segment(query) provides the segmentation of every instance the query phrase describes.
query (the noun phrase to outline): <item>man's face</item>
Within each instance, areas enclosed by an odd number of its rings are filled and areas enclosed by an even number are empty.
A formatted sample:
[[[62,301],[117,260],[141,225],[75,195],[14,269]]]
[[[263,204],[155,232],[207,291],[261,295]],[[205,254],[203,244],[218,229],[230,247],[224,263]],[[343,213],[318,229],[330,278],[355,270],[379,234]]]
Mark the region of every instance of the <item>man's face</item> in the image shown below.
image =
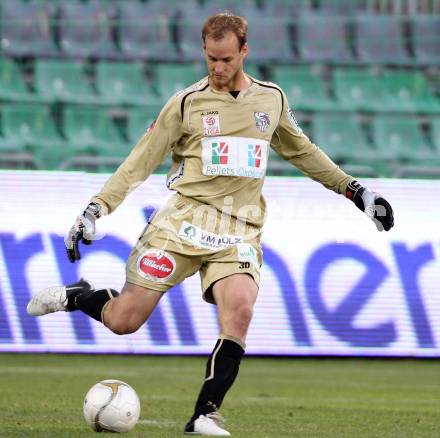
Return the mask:
[[[205,40],[204,50],[211,83],[215,88],[220,90],[233,88],[236,76],[243,68],[243,62],[248,50],[246,42],[240,50],[238,40],[236,36],[233,32],[229,32],[220,40],[214,40],[213,38],[207,37]]]

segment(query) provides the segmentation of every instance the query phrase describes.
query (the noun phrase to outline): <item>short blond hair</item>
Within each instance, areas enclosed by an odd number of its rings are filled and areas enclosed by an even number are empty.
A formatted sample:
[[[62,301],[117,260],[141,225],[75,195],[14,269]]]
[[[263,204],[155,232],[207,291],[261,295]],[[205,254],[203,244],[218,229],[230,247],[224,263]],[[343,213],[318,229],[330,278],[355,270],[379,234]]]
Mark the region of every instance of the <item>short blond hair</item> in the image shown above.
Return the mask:
[[[202,38],[204,45],[207,37],[213,38],[215,40],[220,40],[224,37],[226,33],[231,32],[235,34],[238,40],[240,50],[247,41],[247,36],[248,24],[247,20],[243,17],[235,15],[229,12],[221,12],[223,13],[218,13],[209,17],[204,24],[202,30]]]

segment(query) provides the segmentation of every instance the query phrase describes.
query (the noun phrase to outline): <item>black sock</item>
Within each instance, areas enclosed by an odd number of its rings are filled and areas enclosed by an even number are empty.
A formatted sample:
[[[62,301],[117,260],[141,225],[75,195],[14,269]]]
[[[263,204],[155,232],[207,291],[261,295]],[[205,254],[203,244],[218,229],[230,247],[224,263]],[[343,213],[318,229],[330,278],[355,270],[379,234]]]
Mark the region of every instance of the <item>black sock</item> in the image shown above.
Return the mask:
[[[102,310],[105,304],[110,300],[118,296],[120,293],[113,289],[107,288],[108,289],[93,290],[85,291],[79,294],[74,297],[74,305],[76,309],[78,309],[100,322],[102,322],[101,316]]]
[[[232,340],[221,337],[217,342],[213,351],[208,360],[206,368],[205,381],[202,387],[197,400],[194,414],[190,421],[191,423],[200,416],[212,412],[220,407],[227,392],[234,382],[239,370],[240,363],[244,353],[243,347],[236,342]]]

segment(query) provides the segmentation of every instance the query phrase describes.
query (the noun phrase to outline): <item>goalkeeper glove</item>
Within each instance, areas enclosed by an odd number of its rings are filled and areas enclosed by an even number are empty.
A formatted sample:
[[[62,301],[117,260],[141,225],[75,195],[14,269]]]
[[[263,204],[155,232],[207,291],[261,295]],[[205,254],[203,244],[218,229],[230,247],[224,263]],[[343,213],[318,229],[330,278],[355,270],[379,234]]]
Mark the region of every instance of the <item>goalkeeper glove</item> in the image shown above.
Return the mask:
[[[371,219],[372,219],[379,231],[388,231],[393,227],[394,223],[393,210],[391,206],[380,194],[371,191],[367,188],[363,187],[360,183],[354,180],[348,184],[345,196],[356,204],[355,205]]]
[[[91,244],[95,237],[96,232],[95,223],[96,219],[100,218],[104,214],[103,207],[97,203],[90,203],[86,208],[82,214],[78,216],[73,226],[72,226],[64,240],[68,258],[73,263],[81,258],[79,251],[78,246],[80,240],[87,245]]]

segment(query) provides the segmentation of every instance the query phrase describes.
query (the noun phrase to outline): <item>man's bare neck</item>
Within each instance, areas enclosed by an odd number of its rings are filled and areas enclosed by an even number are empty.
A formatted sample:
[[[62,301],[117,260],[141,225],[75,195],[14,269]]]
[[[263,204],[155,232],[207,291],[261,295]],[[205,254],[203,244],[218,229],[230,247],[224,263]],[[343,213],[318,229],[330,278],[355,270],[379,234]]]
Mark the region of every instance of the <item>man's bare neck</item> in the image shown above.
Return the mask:
[[[228,92],[233,91],[241,91],[246,89],[250,87],[252,83],[251,79],[242,71],[235,76],[235,78],[228,83],[224,85],[219,86],[214,83],[210,77],[209,82],[210,86],[217,91],[224,91]]]

